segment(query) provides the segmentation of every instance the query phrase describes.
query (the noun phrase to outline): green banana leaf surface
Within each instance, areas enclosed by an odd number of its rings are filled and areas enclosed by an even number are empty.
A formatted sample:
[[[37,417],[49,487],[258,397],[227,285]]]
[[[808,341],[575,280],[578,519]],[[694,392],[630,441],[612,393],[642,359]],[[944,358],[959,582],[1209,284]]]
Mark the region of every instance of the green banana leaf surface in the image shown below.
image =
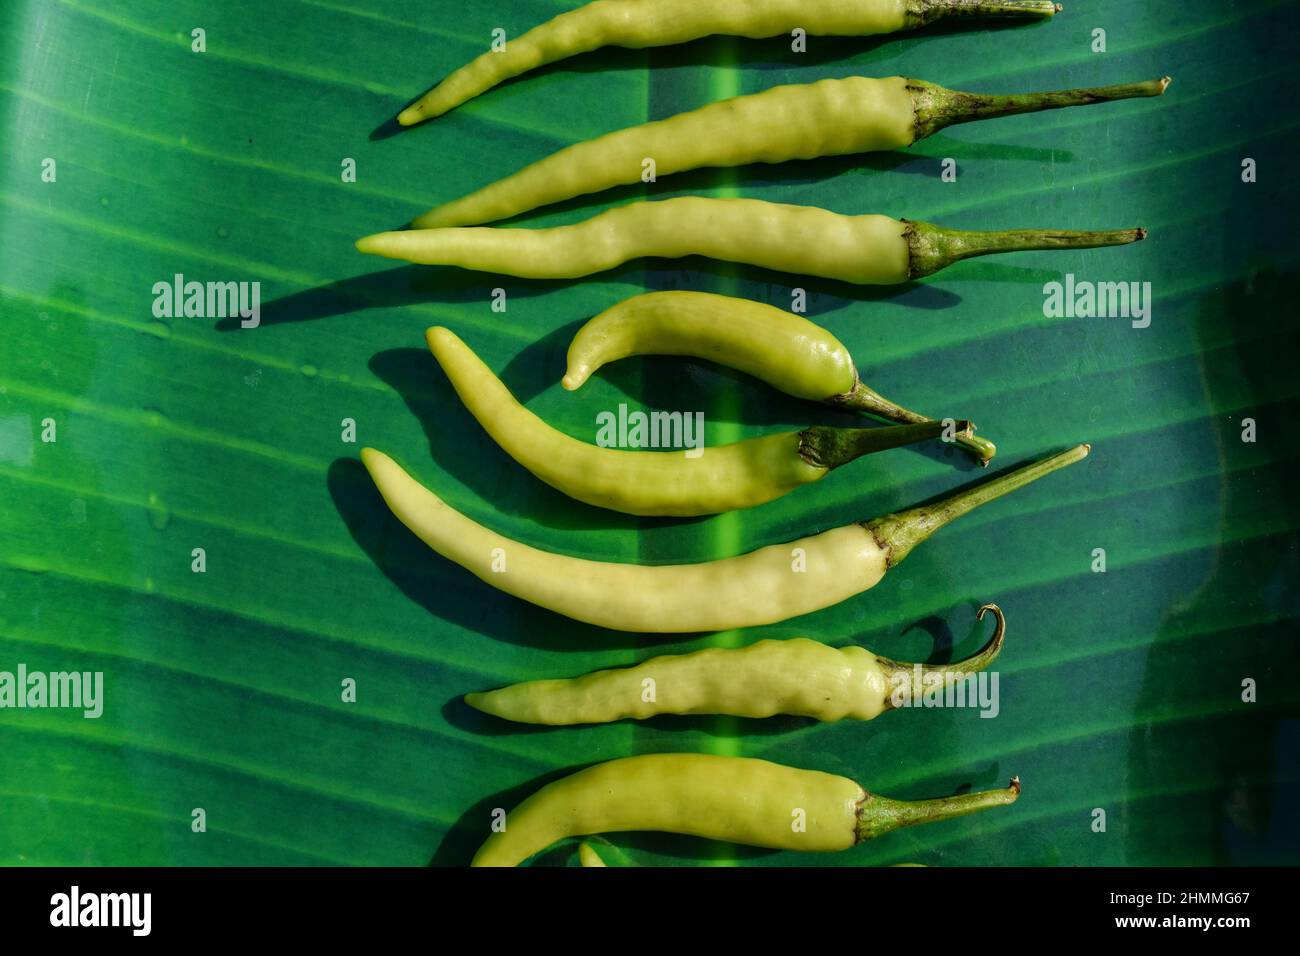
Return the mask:
[[[600,50],[512,81],[430,124],[397,132],[390,117],[432,83],[486,48],[496,27],[513,36],[575,4],[556,0],[285,2],[9,0],[0,9],[0,670],[103,672],[102,716],[66,709],[0,708],[0,862],[7,864],[464,865],[487,834],[494,808],[509,808],[546,781],[598,760],[669,750],[744,755],[848,776],[889,797],[918,798],[1024,782],[1015,806],[890,835],[836,855],[778,853],[665,834],[611,834],[597,842],[611,864],[1040,865],[1289,864],[1300,862],[1296,625],[1297,222],[1294,21],[1285,2],[1071,3],[1051,22],[1026,26],[974,24],[875,38],[712,39],[661,50]],[[740,195],[980,229],[1148,227],[1147,242],[1116,249],[1025,253],[971,261],[902,288],[864,288],[696,260],[636,262],[582,281],[528,281],[361,257],[352,245],[578,140],[781,83],[854,75],[906,75],[977,92],[1016,92],[1174,77],[1164,97],[955,126],[903,152],[681,174],[539,210],[514,225],[563,224],[645,196]],[[845,342],[870,386],[929,415],[973,419],[1000,450],[988,473],[939,442],[870,456],[782,499],[744,512],[694,520],[637,519],[572,502],[509,460],[464,409],[423,344],[426,326],[450,326],[543,418],[592,442],[598,413],[620,407],[704,412],[708,444],[849,417],[704,362],[658,357],[617,362],[573,394],[559,387],[568,341],[583,321],[625,297],[654,288],[712,291],[789,306],[802,288],[809,316]],[[616,633],[572,622],[499,593],[423,546],[389,514],[358,461],[362,445],[384,449],[452,505],[499,532],[549,550],[609,561],[664,563],[720,558],[905,507],[1084,440],[1092,456],[941,531],[868,593],[816,614],[742,632],[677,637]],[[798,635],[937,664],[969,655],[988,638],[982,603],[997,602],[1009,621],[995,718],[973,709],[904,710],[867,723],[687,716],[556,730],[512,725],[469,710],[460,695],[525,679],[568,676],[665,654]],[[184,280],[260,282],[261,320],[156,315],[154,285]],[[1150,283],[1150,322],[1045,315],[1045,285],[1076,281]],[[571,866],[576,843],[538,858]]]

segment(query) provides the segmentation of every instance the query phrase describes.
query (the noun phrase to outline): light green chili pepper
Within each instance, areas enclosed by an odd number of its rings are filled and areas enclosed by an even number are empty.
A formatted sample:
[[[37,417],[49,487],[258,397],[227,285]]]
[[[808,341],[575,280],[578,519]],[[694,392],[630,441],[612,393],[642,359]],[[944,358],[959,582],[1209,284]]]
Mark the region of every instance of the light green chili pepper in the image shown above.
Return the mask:
[[[566,148],[472,194],[430,210],[412,221],[416,228],[463,226],[502,220],[541,206],[641,180],[651,160],[655,177],[702,167],[727,167],[905,148],[945,127],[980,119],[1130,98],[1161,95],[1170,81],[1168,77],[1148,82],[1054,92],[997,96],[956,92],[922,81],[899,77],[884,79],[854,77],[779,87],[723,101],[666,119],[614,132]]]
[[[869,793],[851,779],[822,772],[797,769],[759,759],[699,754],[655,754],[618,759],[598,764],[542,787],[507,814],[504,829],[491,834],[473,858],[472,866],[517,866],[562,839],[589,834],[635,831],[671,832],[754,846],[810,852],[840,851],[901,827],[940,821],[1015,802],[1022,786],[1014,777],[1007,788],[918,801],[900,801]]]
[[[769,624],[834,605],[877,584],[887,570],[905,558],[911,549],[949,522],[990,501],[1087,456],[1089,445],[1080,445],[941,499],[869,522],[851,524],[787,543],[765,547],[741,556],[696,564],[654,566],[593,561],[542,551],[493,532],[451,508],[382,453],[366,447],[361,459],[393,514],[431,548],[502,591],[582,622],[624,631],[668,633],[715,631]]]
[[[684,291],[662,291],[633,296],[597,315],[579,330],[570,344],[563,387],[575,391],[602,365],[628,356],[647,355],[688,356],[710,360],[745,372],[790,395],[856,411],[897,423],[923,423],[932,419],[891,402],[863,383],[847,350],[830,332],[799,316],[760,302],[715,294]],[[986,465],[997,451],[993,442],[969,434],[956,440]]]
[[[927,276],[959,260],[994,253],[1041,249],[1073,249],[1126,244],[1146,238],[1145,229],[1092,232],[1033,230],[966,232],[878,215],[845,216],[815,207],[772,203],[754,199],[682,197],[659,201],[638,202],[611,209],[576,224],[540,229],[475,227],[406,230],[378,233],[356,241],[361,252],[430,265],[443,265],[528,278],[576,278],[607,270],[639,257],[678,258],[694,254],[786,272],[871,285],[897,284]]]
[[[585,868],[596,867],[606,867],[607,865],[594,848],[588,842],[582,842],[579,846],[579,857],[580,865]]]
[[[703,447],[703,434],[688,434],[703,428],[689,413],[651,413],[661,417],[655,427],[683,451],[641,451],[602,447],[578,440],[555,429],[519,403],[492,371],[450,330],[438,327],[427,330],[427,344],[468,410],[507,454],[553,488],[588,504],[637,515],[699,516],[747,508],[778,498],[800,486],[820,480],[834,469],[866,454],[947,435],[954,441],[969,435],[972,425],[964,421],[930,421],[884,428],[848,428],[815,425],[797,432],[783,432],[716,447]]]
[[[786,0],[599,0],[562,14],[516,38],[507,39],[504,48],[488,51],[455,72],[398,115],[397,122],[405,127],[441,115],[510,78],[550,63],[606,46],[636,49],[682,43],[712,35],[728,35],[762,39],[802,29],[809,36],[866,36],[912,29],[949,17],[979,17],[1041,19],[1050,17],[1061,8],[1048,0]]]
[[[710,714],[760,718],[781,714],[809,717],[830,722],[845,719],[869,720],[891,709],[957,683],[991,664],[1003,649],[1005,618],[996,604],[980,607],[978,617],[992,610],[997,622],[994,635],[982,650],[966,660],[944,665],[926,665],[893,661],[859,646],[834,648],[810,639],[764,640],[744,648],[710,648],[683,655],[660,656],[633,667],[599,671],[574,679],[530,681],[483,693],[465,694],[466,703],[481,711],[516,722],[557,726],[649,718],[661,714]]]

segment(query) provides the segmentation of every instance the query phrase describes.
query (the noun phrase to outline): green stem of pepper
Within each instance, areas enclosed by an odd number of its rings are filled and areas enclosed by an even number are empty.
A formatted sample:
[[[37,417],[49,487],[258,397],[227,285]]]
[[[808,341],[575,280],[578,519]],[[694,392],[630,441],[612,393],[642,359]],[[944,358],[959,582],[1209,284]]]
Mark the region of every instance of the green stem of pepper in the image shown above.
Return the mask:
[[[914,143],[948,126],[997,117],[1134,98],[1160,96],[1172,81],[1166,76],[1156,80],[1100,87],[1008,95],[975,94],[952,90],[921,80],[907,79],[907,88],[912,97],[915,114],[914,127]]]
[[[905,15],[905,28],[914,29],[946,18],[973,17],[1029,19],[1049,18],[1062,9],[1061,5],[1050,0],[907,0]]]
[[[836,468],[864,455],[940,437],[945,429],[944,421],[927,420],[922,423],[872,428],[845,428],[830,426],[812,426],[800,432],[798,454],[808,463],[829,469]],[[974,427],[970,421],[954,421],[955,436],[968,434]]]
[[[869,387],[858,379],[850,391],[824,400],[827,404],[859,412],[892,422],[916,424],[932,421],[929,417],[896,404]],[[996,455],[996,445],[987,439],[975,436],[972,432],[960,435],[954,441],[970,451],[984,467]]]
[[[968,489],[956,493],[934,504],[921,506],[873,520],[863,525],[887,553],[886,566],[892,568],[906,557],[910,550],[950,522],[991,501],[1084,458],[1090,451],[1090,444],[1081,444],[1068,450],[1022,467]]]
[[[858,843],[874,838],[893,830],[918,824],[936,822],[1015,802],[1021,791],[1019,777],[1013,777],[1007,788],[917,801],[900,801],[868,793],[858,806],[855,836]]]
[[[895,699],[894,691],[906,686],[906,693],[917,699],[927,690],[925,677],[934,674],[944,675],[943,688],[961,675],[976,673],[984,669],[998,657],[1003,647],[1005,635],[1005,617],[998,605],[986,604],[977,610],[977,619],[982,620],[986,612],[992,611],[996,619],[994,634],[979,652],[961,661],[940,665],[920,664],[896,661],[878,656],[877,661],[888,676],[891,691],[886,700],[887,707],[899,706]]]
[[[921,278],[935,273],[960,260],[991,254],[1018,251],[1093,248],[1133,243],[1145,239],[1147,235],[1145,228],[1101,231],[1013,230],[983,232],[948,229],[924,222],[904,220],[907,228],[904,234],[909,250],[909,279]]]

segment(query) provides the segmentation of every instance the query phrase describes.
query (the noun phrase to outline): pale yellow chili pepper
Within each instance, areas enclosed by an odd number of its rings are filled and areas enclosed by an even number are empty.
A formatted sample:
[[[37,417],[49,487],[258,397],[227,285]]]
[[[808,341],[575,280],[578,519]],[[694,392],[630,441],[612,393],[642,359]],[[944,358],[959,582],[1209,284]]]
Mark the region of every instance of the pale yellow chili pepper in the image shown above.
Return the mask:
[[[998,657],[1004,641],[1005,623],[1001,609],[991,604],[979,608],[978,618],[991,610],[997,618],[995,633],[983,650],[965,660],[948,664],[928,665],[894,661],[855,645],[836,648],[807,638],[767,639],[743,648],[709,648],[683,655],[660,655],[634,667],[597,671],[578,678],[529,681],[486,692],[465,694],[466,703],[479,710],[512,721],[556,726],[648,718],[662,714],[710,714],[760,718],[781,714],[801,716],[829,722],[845,719],[869,720],[984,669]]]
[[[772,545],[741,556],[697,564],[647,565],[599,562],[542,551],[493,532],[450,507],[384,454],[369,448],[362,450],[362,460],[392,512],[431,548],[502,591],[580,621],[624,631],[675,633],[727,630],[773,623],[836,604],[873,586],[916,545],[949,522],[994,499],[1087,456],[1089,445],[1080,445],[939,500],[869,522],[851,524],[780,545]]]
[[[619,206],[575,224],[546,228],[465,227],[404,230],[377,233],[355,242],[360,252],[427,265],[443,265],[526,278],[576,278],[601,272],[641,257],[679,258],[694,255],[792,273],[870,285],[898,284],[932,274],[959,260],[988,254],[1030,250],[1088,248],[1132,243],[1146,237],[1144,228],[1088,232],[1050,230],[962,231],[878,215],[842,215],[818,208],[739,198],[681,197]]]
[[[503,45],[495,46],[455,72],[398,115],[397,122],[405,127],[440,115],[510,78],[551,63],[609,45],[633,49],[677,44],[715,34],[760,38],[788,34],[799,28],[808,36],[865,36],[913,29],[950,17],[976,17],[1044,19],[1059,11],[1061,6],[1047,0],[597,0],[560,15],[516,37],[507,35]]]
[[[652,162],[656,180],[672,173],[706,167],[725,167],[902,149],[950,125],[999,116],[1163,94],[1170,78],[1106,87],[1014,95],[969,94],[904,77],[881,79],[850,77],[782,87],[718,102],[663,120],[625,129],[565,148],[465,197],[435,207],[412,221],[416,228],[465,226],[501,220],[546,205],[641,180]]]
[[[931,421],[885,428],[847,428],[814,425],[797,432],[784,432],[719,446],[703,446],[703,435],[692,435],[692,447],[673,451],[644,451],[603,447],[579,440],[553,428],[519,402],[487,366],[450,330],[436,326],[426,332],[428,345],[466,407],[505,452],[540,479],[575,499],[600,507],[638,515],[699,516],[747,508],[773,500],[801,486],[821,480],[833,470],[864,455],[947,435],[954,442],[968,437],[973,426],[968,421]]]
[[[560,840],[573,836],[630,831],[670,832],[763,847],[810,852],[840,851],[901,827],[944,820],[1015,802],[1022,788],[1015,777],[1007,788],[918,801],[895,800],[869,793],[851,779],[822,772],[798,769],[752,758],[696,754],[657,754],[617,759],[588,768],[544,786],[506,815],[504,830],[492,832],[473,859],[472,866],[516,866]]]
[[[900,423],[922,423],[933,419],[890,401],[863,383],[847,349],[827,330],[802,317],[761,302],[710,293],[687,291],[660,291],[636,295],[613,306],[591,319],[575,334],[568,351],[563,388],[576,391],[602,365],[633,355],[679,355],[710,360],[745,372],[790,395]],[[995,456],[996,446],[986,438],[970,435],[954,439],[985,465]]]

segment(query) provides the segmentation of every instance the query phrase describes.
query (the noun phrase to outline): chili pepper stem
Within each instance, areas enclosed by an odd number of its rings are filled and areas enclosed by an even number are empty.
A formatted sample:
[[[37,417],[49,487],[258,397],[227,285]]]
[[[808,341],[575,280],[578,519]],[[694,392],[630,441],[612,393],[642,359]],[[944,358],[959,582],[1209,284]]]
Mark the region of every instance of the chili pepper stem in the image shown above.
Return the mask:
[[[1011,230],[985,232],[953,230],[918,221],[903,220],[906,224],[905,236],[909,252],[909,279],[925,277],[943,269],[957,261],[985,255],[1017,251],[1093,248],[1133,243],[1145,239],[1147,234],[1146,228],[1100,231]]]
[[[927,137],[948,126],[997,117],[1135,98],[1160,96],[1172,81],[1168,75],[1159,79],[1128,84],[1021,94],[975,94],[952,90],[921,80],[907,79],[907,88],[912,98],[915,115],[914,126],[914,142]]]
[[[872,428],[844,428],[829,426],[812,426],[800,432],[798,454],[808,463],[829,469],[836,468],[864,455],[942,436],[945,428],[944,421],[927,420],[920,423]],[[957,435],[968,434],[974,427],[970,421],[956,421],[953,426]]]
[[[907,0],[905,15],[905,28],[917,28],[943,19],[965,17],[984,17],[1018,19],[1046,19],[1061,11],[1061,5],[1050,0]]]
[[[877,661],[887,674],[891,690],[886,702],[886,709],[898,706],[893,689],[902,689],[914,699],[918,699],[927,691],[926,677],[933,674],[943,675],[943,688],[954,682],[960,675],[976,673],[984,669],[998,657],[1003,647],[1005,635],[1005,618],[1000,608],[994,604],[986,604],[977,610],[977,619],[982,620],[986,612],[992,611],[996,619],[994,634],[979,652],[961,661],[942,665],[933,665],[895,661],[884,657],[877,657]]]
[[[858,843],[874,838],[893,830],[918,824],[936,822],[1015,802],[1021,791],[1019,777],[1013,777],[1007,788],[915,801],[902,801],[867,793],[858,808],[855,836]]]
[[[952,495],[934,504],[920,506],[863,524],[887,553],[886,567],[891,568],[903,560],[912,548],[952,521],[989,502],[1051,473],[1085,458],[1090,452],[1090,444],[1080,444],[1068,450],[1019,468]]]
[[[824,400],[829,404],[862,413],[888,421],[907,424],[916,424],[931,421],[929,417],[901,406],[887,399],[858,379],[850,391]],[[975,425],[971,425],[971,432],[955,437],[955,443],[963,446],[985,466],[996,455],[996,445],[991,441],[973,434]]]

